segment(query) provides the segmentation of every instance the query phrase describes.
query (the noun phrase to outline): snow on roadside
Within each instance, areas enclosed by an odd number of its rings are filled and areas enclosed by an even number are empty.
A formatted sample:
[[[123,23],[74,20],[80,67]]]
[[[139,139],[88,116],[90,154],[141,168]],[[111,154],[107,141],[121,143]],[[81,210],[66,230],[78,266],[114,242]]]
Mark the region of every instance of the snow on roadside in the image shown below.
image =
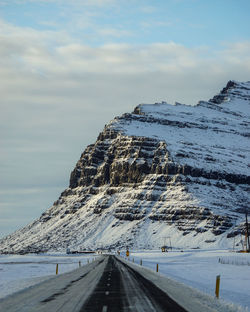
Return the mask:
[[[83,266],[96,255],[92,254],[86,255],[68,255],[56,253],[51,254],[33,255],[0,255],[0,298],[3,298],[11,294],[39,283],[54,276],[56,271],[56,264],[59,264],[59,274],[71,271],[79,267],[79,260]]]
[[[233,308],[237,305],[242,306],[237,311],[250,311],[250,299],[249,295],[250,285],[250,267],[248,264],[250,260],[250,255],[230,252],[221,250],[186,250],[182,251],[171,251],[164,253],[157,251],[132,251],[130,254],[130,260],[134,259],[135,263],[139,263],[142,258],[143,263],[143,267],[148,267],[155,271],[157,262],[159,265],[159,273],[169,278],[190,286],[207,294],[214,297],[215,281],[217,275],[221,275],[221,282],[220,301],[231,303]],[[79,267],[79,260],[82,265],[86,264],[88,259],[91,260],[96,255],[68,255],[56,253],[54,254],[32,255],[0,255],[0,298],[36,284],[50,278],[55,275],[56,263],[59,263],[59,274],[73,270]]]
[[[209,295],[214,296],[216,276],[221,275],[220,296],[220,300],[241,306],[243,311],[250,311],[250,298],[249,294],[250,288],[250,266],[246,265],[250,259],[250,254],[243,254],[217,250],[206,250],[190,250],[186,251],[171,251],[164,253],[157,251],[132,251],[130,254],[130,260],[134,260],[135,263],[139,264],[142,258],[143,265],[155,271],[157,262],[159,265],[159,272],[164,275],[172,279],[197,289]],[[220,263],[219,261],[224,259],[231,263],[238,263],[238,265]],[[239,265],[240,263],[244,263],[244,265]]]

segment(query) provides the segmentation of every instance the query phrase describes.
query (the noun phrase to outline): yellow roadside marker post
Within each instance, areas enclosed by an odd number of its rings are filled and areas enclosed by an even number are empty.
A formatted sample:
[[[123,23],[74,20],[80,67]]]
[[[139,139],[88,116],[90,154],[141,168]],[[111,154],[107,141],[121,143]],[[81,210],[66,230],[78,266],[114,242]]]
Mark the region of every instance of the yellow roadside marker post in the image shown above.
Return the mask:
[[[157,262],[156,267],[156,272],[160,271],[159,270],[159,266]]]
[[[58,273],[58,264],[56,264],[56,276]]]
[[[140,261],[140,265],[142,266],[142,258]]]
[[[220,275],[217,275],[216,278],[216,285],[215,292],[216,298],[219,298],[220,282]]]

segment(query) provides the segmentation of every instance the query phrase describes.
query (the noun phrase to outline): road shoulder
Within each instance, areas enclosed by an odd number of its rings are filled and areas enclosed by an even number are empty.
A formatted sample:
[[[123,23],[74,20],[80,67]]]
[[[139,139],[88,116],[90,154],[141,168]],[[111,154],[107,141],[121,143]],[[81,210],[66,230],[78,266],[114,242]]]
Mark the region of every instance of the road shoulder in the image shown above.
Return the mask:
[[[240,311],[238,308],[217,299],[191,287],[166,277],[160,273],[157,273],[148,268],[139,265],[131,262],[119,256],[116,256],[118,260],[122,261],[125,264],[136,271],[140,274],[145,278],[149,280],[154,284],[185,309],[188,311],[197,312],[205,311],[208,312],[235,312]]]

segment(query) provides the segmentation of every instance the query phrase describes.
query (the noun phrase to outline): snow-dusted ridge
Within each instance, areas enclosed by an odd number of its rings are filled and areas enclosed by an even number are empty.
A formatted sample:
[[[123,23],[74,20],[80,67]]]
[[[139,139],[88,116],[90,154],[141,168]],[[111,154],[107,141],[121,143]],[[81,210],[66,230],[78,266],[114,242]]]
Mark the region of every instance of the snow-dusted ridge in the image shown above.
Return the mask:
[[[240,174],[245,175],[250,163],[249,149],[250,101],[250,82],[244,83],[229,82],[227,88],[208,102],[201,101],[195,106],[181,104],[171,105],[165,102],[153,104],[142,104],[136,107],[130,121],[123,117],[113,121],[109,126],[123,130],[124,135],[133,136],[142,136],[159,139],[166,142],[169,153],[180,165],[189,164],[194,167],[203,168],[207,171],[214,170],[222,172]]]
[[[100,134],[96,142],[86,148],[71,175],[69,188],[64,191],[56,202],[38,219],[31,224],[0,241],[0,252],[18,252],[58,250],[68,247],[92,249],[104,247],[117,248],[128,246],[140,248],[155,248],[163,244],[163,237],[171,236],[174,247],[210,247],[231,245],[234,235],[238,244],[243,228],[244,211],[248,207],[250,178],[249,174],[250,158],[249,150],[250,82],[240,83],[231,80],[217,96],[207,102],[201,101],[195,107],[181,104],[171,105],[165,103],[143,104],[136,107],[133,113],[117,117],[108,124]]]

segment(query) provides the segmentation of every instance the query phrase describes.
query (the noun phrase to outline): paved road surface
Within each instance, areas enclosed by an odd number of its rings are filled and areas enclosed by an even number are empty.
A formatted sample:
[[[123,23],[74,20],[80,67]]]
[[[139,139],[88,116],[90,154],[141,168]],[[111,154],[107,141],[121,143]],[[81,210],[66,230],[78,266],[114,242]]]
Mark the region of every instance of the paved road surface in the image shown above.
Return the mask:
[[[122,262],[118,260],[115,256],[109,256],[106,267],[100,280],[93,292],[81,309],[80,312],[108,312],[131,311],[151,312],[155,311],[159,312],[163,311],[176,312],[184,312],[186,311],[169,297],[168,295],[158,288],[151,282]]]
[[[180,306],[175,302],[165,293],[144,277],[125,263],[114,256],[104,256],[99,258],[95,261],[74,271],[64,274],[59,275],[48,280],[0,300],[0,311],[7,312],[88,312],[120,312],[124,311],[139,312],[152,312],[157,311],[182,312],[187,311]]]

